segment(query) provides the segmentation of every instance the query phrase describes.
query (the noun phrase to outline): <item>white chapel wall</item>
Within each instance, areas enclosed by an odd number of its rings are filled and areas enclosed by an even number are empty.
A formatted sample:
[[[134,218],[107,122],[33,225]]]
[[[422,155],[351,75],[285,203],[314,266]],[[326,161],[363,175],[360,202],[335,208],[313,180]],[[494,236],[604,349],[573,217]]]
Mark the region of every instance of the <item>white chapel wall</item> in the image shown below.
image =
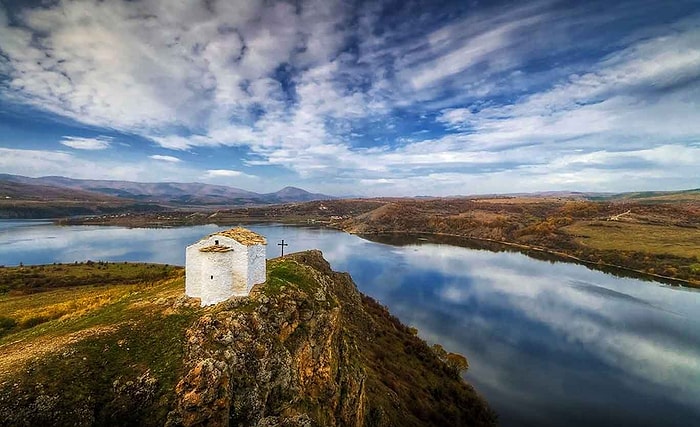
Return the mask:
[[[262,283],[266,281],[266,247],[263,245],[248,246],[248,284],[247,282],[248,292],[256,284]]]
[[[201,261],[200,257],[199,246],[195,245],[191,245],[186,248],[185,294],[196,298],[201,297],[201,272],[200,265]]]

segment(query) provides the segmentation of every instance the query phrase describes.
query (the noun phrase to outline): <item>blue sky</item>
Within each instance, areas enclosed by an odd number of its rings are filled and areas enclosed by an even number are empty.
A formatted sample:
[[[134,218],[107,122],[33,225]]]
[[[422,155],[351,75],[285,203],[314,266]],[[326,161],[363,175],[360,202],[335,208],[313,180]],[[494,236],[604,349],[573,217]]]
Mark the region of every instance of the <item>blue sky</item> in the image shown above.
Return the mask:
[[[273,191],[288,184],[336,195],[445,195],[555,190],[612,191],[700,188],[700,4],[697,0],[649,1],[304,1],[109,1],[0,1],[0,172],[33,176],[60,175],[78,178],[219,183],[257,191]]]

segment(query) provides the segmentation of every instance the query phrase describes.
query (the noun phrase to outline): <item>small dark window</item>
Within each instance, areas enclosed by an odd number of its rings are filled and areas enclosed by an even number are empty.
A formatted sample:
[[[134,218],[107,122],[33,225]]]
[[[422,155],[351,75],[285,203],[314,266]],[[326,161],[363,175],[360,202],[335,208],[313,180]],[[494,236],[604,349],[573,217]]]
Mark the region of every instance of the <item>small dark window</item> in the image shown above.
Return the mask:
[[[212,275],[210,277],[213,281],[213,275]]]
[[[215,240],[215,245],[219,245],[219,240]]]

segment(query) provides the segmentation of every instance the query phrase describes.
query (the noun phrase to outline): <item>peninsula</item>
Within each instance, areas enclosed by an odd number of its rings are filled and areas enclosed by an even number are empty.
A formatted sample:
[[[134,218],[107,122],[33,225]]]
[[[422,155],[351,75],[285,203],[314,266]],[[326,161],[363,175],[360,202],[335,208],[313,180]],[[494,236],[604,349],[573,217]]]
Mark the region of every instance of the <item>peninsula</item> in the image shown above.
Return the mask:
[[[254,286],[249,297],[235,298],[206,308],[184,296],[184,271],[178,267],[151,264],[97,263],[0,268],[3,283],[9,284],[0,296],[0,419],[11,425],[129,425],[210,426],[219,425],[352,426],[495,425],[496,417],[476,391],[461,379],[460,372],[468,367],[465,357],[429,346],[370,297],[360,294],[348,274],[334,272],[318,251],[306,251],[267,261],[267,283]]]

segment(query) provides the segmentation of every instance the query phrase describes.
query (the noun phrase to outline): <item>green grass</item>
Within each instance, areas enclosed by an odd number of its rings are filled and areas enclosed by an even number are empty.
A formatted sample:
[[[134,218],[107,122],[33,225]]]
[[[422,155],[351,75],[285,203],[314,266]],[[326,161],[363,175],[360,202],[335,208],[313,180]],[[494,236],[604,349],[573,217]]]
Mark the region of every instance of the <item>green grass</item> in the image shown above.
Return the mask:
[[[267,283],[264,290],[268,294],[273,294],[278,293],[281,287],[287,285],[292,284],[296,287],[306,292],[310,292],[315,285],[315,279],[307,269],[293,261],[282,259],[272,263],[269,267]]]
[[[113,284],[144,283],[157,281],[171,276],[181,268],[167,265],[136,263],[115,263],[87,261],[83,263],[43,265],[12,267],[0,267],[0,294],[7,293],[35,293],[57,288],[92,285],[101,286]]]
[[[132,292],[147,285],[176,275],[181,269],[164,265],[147,264],[87,262],[83,263],[0,268],[0,334],[0,338],[11,333],[31,328],[53,320],[75,318],[116,301]]]

